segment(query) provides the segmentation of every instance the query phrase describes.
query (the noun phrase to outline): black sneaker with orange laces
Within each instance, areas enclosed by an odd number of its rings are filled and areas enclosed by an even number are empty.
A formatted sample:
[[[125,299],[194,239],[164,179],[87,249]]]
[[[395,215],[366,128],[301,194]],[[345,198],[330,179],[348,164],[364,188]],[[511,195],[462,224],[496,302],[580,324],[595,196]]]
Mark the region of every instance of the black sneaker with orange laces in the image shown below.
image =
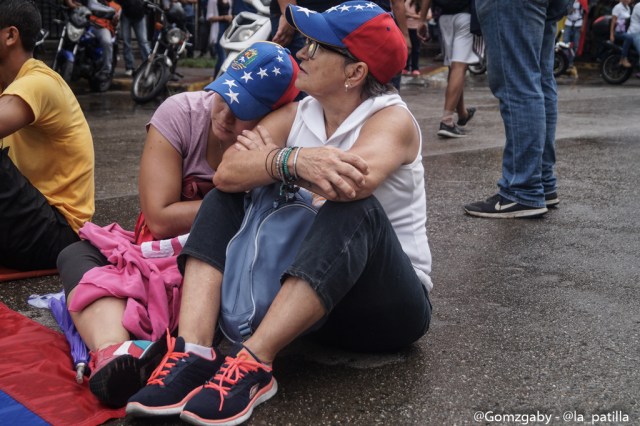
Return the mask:
[[[191,396],[202,388],[202,387],[218,370],[223,361],[222,355],[212,348],[212,361],[190,352],[184,352],[185,344],[183,337],[174,338],[168,337],[168,352],[149,379],[146,386],[141,389],[129,399],[126,408],[126,413],[131,415],[140,417],[174,415],[179,414]]]
[[[277,383],[272,373],[272,368],[258,359],[246,347],[241,347],[235,356],[228,356],[216,375],[193,395],[183,409],[180,419],[186,422],[198,425],[230,426],[239,424],[247,420],[251,415],[255,407],[273,397],[277,392]]]

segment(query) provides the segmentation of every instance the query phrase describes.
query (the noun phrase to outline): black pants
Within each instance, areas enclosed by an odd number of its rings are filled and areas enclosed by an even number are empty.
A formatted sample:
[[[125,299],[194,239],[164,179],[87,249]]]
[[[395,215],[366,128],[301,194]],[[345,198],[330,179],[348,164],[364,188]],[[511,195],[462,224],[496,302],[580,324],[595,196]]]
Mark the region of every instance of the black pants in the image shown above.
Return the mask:
[[[47,269],[55,267],[58,255],[62,249],[70,244],[80,239],[60,212],[54,207],[48,204],[46,199],[19,171],[8,156],[9,148],[0,149],[0,265],[21,270]]]
[[[431,315],[431,307],[426,289],[419,279],[401,245],[383,208],[374,196],[361,200],[344,203],[327,201],[321,209],[290,267],[285,271],[285,275],[300,277],[309,283],[321,299],[328,313],[323,325],[318,332],[326,341],[348,349],[371,352],[394,350],[410,344],[427,332]],[[219,270],[224,271],[226,260],[226,246],[240,227],[244,215],[243,194],[229,194],[214,190],[205,197],[192,227],[189,238],[178,259],[178,265],[183,272],[187,256],[192,256],[209,264]]]

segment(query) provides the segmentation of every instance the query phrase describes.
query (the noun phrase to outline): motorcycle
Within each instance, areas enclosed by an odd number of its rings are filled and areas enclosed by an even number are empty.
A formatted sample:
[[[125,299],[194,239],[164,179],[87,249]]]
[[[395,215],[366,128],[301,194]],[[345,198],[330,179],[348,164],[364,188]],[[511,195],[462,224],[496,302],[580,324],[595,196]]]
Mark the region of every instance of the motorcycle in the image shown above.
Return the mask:
[[[566,43],[562,40],[563,36],[564,30],[561,30],[556,37],[556,42],[554,52],[554,64],[553,73],[555,77],[559,76],[566,73],[568,69],[570,64],[575,56],[571,43]]]
[[[174,3],[168,10],[149,1],[145,0],[145,6],[155,12],[157,19],[155,25],[154,46],[148,58],[135,70],[131,91],[131,96],[136,103],[145,103],[150,101],[166,91],[168,82],[174,78],[184,77],[176,71],[180,56],[184,53],[189,45],[188,41],[191,35],[186,29],[184,22],[184,13],[181,8]]]
[[[269,16],[269,5],[271,0],[244,0],[258,12],[256,13],[243,11],[236,15],[220,39],[220,45],[225,49],[226,57],[220,69],[219,75],[225,72],[228,67],[238,54],[255,42],[260,41],[266,41],[270,39],[271,28],[271,24]]]
[[[51,68],[60,74],[67,83],[83,78],[88,79],[91,90],[101,92],[107,91],[111,84],[117,60],[117,46],[115,35],[113,39],[113,54],[112,58],[106,58],[102,47],[95,33],[95,28],[88,18],[93,15],[99,18],[112,19],[116,13],[115,9],[101,4],[96,0],[88,0],[87,5],[72,9],[57,5],[55,6],[64,11],[64,20],[55,19],[54,22],[63,26],[57,49]],[[107,75],[100,72],[106,59],[112,62],[111,72]]]
[[[595,20],[592,26],[595,36],[598,37],[600,44],[600,50],[598,57],[600,64],[600,72],[602,77],[607,83],[619,85],[627,81],[633,73],[633,67],[626,68],[620,64],[622,49],[622,42],[611,42],[609,39],[609,31],[611,19],[611,15],[606,15],[600,17]],[[632,45],[629,51],[628,61],[637,66],[639,58],[639,54]]]

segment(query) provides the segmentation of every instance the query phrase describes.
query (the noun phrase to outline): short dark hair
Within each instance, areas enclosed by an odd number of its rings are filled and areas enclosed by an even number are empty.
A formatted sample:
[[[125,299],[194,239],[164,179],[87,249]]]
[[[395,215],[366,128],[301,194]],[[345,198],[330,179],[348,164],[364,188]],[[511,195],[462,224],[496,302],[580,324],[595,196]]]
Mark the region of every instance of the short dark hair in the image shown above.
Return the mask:
[[[41,14],[33,0],[0,0],[0,30],[10,26],[14,26],[18,29],[22,43],[24,49],[30,52],[34,50],[36,41],[38,40],[40,30],[42,26]]]

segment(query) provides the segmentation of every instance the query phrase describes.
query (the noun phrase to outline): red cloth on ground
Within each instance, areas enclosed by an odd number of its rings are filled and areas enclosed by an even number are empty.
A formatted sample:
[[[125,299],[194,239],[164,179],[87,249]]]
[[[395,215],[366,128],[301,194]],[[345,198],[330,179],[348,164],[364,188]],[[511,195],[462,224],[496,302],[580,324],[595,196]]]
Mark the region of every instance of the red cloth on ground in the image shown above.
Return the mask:
[[[86,379],[83,384],[78,384],[75,378],[69,346],[63,334],[47,328],[12,310],[0,302],[0,352],[2,359],[0,366],[0,389],[48,422],[54,425],[80,425],[85,426],[102,424],[110,419],[125,417],[124,409],[111,409],[102,405],[90,391]]]

